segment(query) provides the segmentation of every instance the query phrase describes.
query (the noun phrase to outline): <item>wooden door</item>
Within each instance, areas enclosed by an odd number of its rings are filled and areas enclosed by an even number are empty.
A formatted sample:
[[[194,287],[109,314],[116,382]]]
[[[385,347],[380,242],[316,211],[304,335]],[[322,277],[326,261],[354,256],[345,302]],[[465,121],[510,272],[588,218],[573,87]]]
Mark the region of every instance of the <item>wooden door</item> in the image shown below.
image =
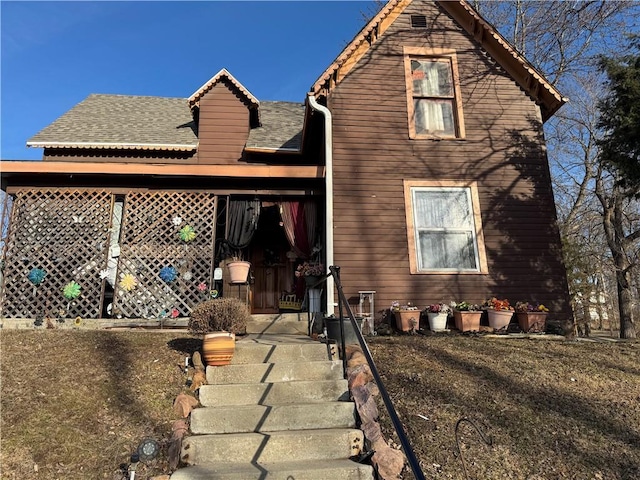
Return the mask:
[[[254,278],[252,288],[252,313],[279,313],[278,303],[282,293],[292,289],[294,275],[292,262],[288,261],[286,254],[289,249],[289,245],[283,232],[277,207],[262,208],[258,229],[255,234],[250,247],[250,255],[252,266],[252,274]]]

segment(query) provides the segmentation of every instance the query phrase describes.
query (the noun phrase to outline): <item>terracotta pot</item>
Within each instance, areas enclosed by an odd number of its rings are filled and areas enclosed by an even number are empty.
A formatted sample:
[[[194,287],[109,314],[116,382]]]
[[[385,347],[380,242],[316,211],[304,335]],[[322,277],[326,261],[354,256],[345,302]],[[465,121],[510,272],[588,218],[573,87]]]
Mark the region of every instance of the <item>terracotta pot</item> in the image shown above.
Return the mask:
[[[489,326],[495,330],[499,330],[507,327],[509,324],[513,316],[514,311],[504,310],[494,310],[490,309],[487,310],[488,316]]]
[[[546,326],[546,322],[547,312],[517,312],[516,314],[519,326],[523,332],[528,333],[541,333],[545,332]]]
[[[446,313],[439,313],[427,312],[428,322],[429,320],[429,326],[430,330],[436,332],[441,331],[445,331],[447,326],[447,322],[448,314]]]
[[[396,320],[396,325],[399,330],[404,331],[410,331],[419,329],[420,314],[420,310],[400,310],[394,312]]]
[[[246,283],[251,264],[250,262],[246,261],[232,261],[226,264],[229,271],[230,279],[230,283]]]
[[[457,329],[463,332],[468,331],[479,331],[480,327],[480,323],[482,315],[482,311],[460,311],[454,310],[454,320],[456,329]]]
[[[212,332],[214,333],[205,334],[203,341],[203,355],[206,365],[211,366],[218,366],[229,365],[235,351],[235,334],[227,332]]]

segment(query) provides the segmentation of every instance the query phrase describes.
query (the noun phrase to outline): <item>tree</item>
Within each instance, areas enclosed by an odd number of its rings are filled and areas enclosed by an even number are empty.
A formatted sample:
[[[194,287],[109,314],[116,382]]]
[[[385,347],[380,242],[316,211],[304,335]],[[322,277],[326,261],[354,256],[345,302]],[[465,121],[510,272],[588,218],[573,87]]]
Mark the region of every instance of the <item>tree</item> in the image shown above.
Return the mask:
[[[631,195],[640,196],[640,37],[636,36],[631,38],[631,43],[634,53],[618,57],[601,57],[600,66],[606,73],[608,78],[607,86],[610,93],[599,102],[600,116],[600,126],[606,132],[604,137],[599,143],[601,150],[600,158],[605,164],[618,170],[621,185],[627,189],[627,194]]]

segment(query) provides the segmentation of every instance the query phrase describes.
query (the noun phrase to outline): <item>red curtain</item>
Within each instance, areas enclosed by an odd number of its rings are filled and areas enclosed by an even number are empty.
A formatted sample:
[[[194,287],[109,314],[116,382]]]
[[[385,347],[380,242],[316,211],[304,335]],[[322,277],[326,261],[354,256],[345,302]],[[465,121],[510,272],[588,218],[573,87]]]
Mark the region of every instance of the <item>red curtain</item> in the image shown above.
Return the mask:
[[[279,203],[280,211],[286,236],[292,249],[298,257],[305,259],[310,258],[312,246],[309,240],[309,232],[305,204],[309,202],[288,201]]]

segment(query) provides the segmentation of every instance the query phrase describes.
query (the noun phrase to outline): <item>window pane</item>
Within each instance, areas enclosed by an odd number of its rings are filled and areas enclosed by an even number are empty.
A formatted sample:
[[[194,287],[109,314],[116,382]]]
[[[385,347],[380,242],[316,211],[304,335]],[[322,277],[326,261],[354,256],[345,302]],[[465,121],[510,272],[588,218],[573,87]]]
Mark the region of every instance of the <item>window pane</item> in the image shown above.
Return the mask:
[[[453,100],[414,99],[414,118],[416,134],[438,134],[450,136],[455,136],[455,128],[453,112]]]
[[[466,270],[473,270],[477,269],[475,257],[475,248],[473,236],[471,232],[448,233],[446,232],[419,232],[419,268],[423,270],[453,269]]]
[[[419,60],[413,59],[411,62],[411,71],[413,82],[413,96],[447,96],[451,97],[454,95],[452,77],[451,66],[449,62],[433,60]]]
[[[414,190],[414,196],[415,224],[418,229],[427,228],[461,228],[472,229],[474,224],[468,195],[468,189],[442,190],[438,189],[431,189],[429,190]]]

